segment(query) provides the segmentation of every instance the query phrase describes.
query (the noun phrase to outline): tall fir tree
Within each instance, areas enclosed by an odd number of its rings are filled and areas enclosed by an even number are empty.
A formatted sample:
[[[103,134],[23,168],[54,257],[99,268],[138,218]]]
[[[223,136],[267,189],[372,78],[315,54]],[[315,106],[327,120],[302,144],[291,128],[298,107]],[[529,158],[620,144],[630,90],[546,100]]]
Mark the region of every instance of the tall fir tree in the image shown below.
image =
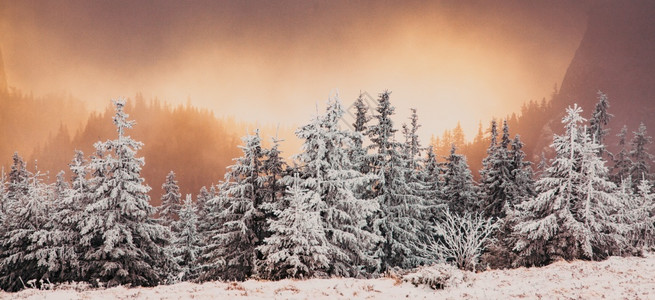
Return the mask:
[[[609,108],[609,101],[607,95],[598,90],[598,102],[596,105],[591,117],[589,121],[590,125],[587,129],[587,132],[592,140],[593,140],[601,147],[599,153],[601,156],[607,152],[605,145],[604,146],[605,136],[608,134],[609,130],[605,128],[608,124],[613,115],[608,112]]]
[[[59,265],[57,261],[56,253],[48,251],[47,239],[51,230],[49,211],[53,202],[51,188],[42,181],[43,175],[38,172],[34,173],[24,170],[25,178],[12,177],[16,180],[20,180],[23,184],[19,185],[14,180],[14,189],[21,192],[15,193],[9,207],[3,235],[0,239],[0,287],[7,291],[17,291],[23,287],[22,278],[31,279],[38,281],[48,279],[51,271],[57,273]]]
[[[210,200],[215,197],[215,191],[213,185],[209,191],[206,186],[202,186],[197,196],[196,201],[198,220],[198,230],[204,242],[207,238],[206,233],[208,233],[210,226],[210,220],[208,219],[210,214],[211,208],[209,204]]]
[[[503,121],[503,133],[500,143],[496,143],[496,137],[495,122],[493,120],[491,130],[492,137],[487,156],[483,162],[483,169],[480,171],[481,175],[481,183],[483,194],[482,213],[487,217],[502,219],[508,214],[508,210],[513,208],[516,204],[527,198],[534,195],[534,191],[530,163],[524,160],[525,155],[522,150],[523,145],[518,134],[513,141],[510,137],[507,121]]]
[[[618,197],[625,205],[624,209],[620,215],[621,221],[629,226],[628,232],[625,236],[630,244],[634,249],[635,254],[643,255],[643,251],[647,251],[649,247],[655,246],[655,196],[652,191],[652,184],[644,177],[638,182],[636,193],[632,188],[632,181],[629,177],[623,181],[620,189],[617,193]],[[630,250],[626,246],[625,252]]]
[[[10,199],[17,199],[21,196],[27,194],[28,188],[28,182],[30,175],[29,171],[27,171],[26,164],[21,156],[16,152],[12,156],[13,163],[10,169],[8,178],[7,197]]]
[[[208,219],[210,225],[207,242],[202,254],[203,272],[200,277],[201,280],[213,280],[217,279],[230,280],[244,280],[256,273],[256,247],[262,244],[267,228],[264,212],[261,206],[264,200],[262,159],[264,155],[258,131],[253,135],[248,135],[243,138],[243,144],[240,148],[244,154],[240,157],[235,159],[235,164],[230,166],[223,182],[220,186],[219,193],[207,203],[210,207]]]
[[[290,185],[284,198],[289,205],[284,208],[279,207],[273,212],[276,217],[268,220],[272,235],[266,238],[263,245],[258,246],[258,249],[266,259],[262,262],[261,277],[275,280],[287,278],[308,278],[326,275],[330,264],[330,249],[322,223],[319,208],[322,204],[319,193],[301,188],[299,177],[295,175],[294,182]]]
[[[367,152],[364,146],[364,140],[368,131],[368,124],[372,117],[368,114],[369,109],[368,105],[364,101],[364,94],[360,93],[354,104],[355,110],[355,120],[352,125],[354,130],[353,139],[354,144],[351,151],[351,160],[356,166],[359,171],[365,174],[369,172],[369,166],[366,160],[366,156]]]
[[[179,218],[175,223],[174,227],[179,230],[173,242],[175,246],[175,255],[176,263],[180,266],[183,273],[182,280],[193,280],[198,276],[199,268],[198,259],[202,245],[202,240],[200,234],[197,229],[198,218],[196,205],[193,203],[191,195],[188,193],[179,212]]]
[[[6,188],[7,184],[6,176],[3,167],[0,174],[0,228],[5,226],[4,224],[7,212],[8,201],[7,190]],[[2,229],[0,229],[0,236],[2,236]]]
[[[85,210],[94,195],[87,177],[88,171],[87,161],[82,151],[76,151],[69,166],[72,174],[71,181],[72,183],[70,188],[60,202],[57,209],[54,213],[54,218],[59,224],[59,233],[55,233],[61,237],[60,244],[62,248],[63,257],[67,257],[68,260],[64,266],[62,281],[75,281],[84,280],[80,260],[81,250],[82,248],[80,243],[81,237],[80,231],[83,221],[88,217]]]
[[[449,207],[450,211],[462,216],[466,212],[472,213],[476,212],[480,209],[479,196],[479,190],[475,184],[465,156],[456,153],[456,146],[452,144],[450,155],[446,157],[443,188],[444,198]]]
[[[377,261],[372,255],[371,245],[379,241],[380,237],[366,229],[366,220],[379,210],[377,202],[362,198],[357,192],[370,185],[376,177],[372,174],[364,175],[350,159],[350,153],[355,144],[355,133],[339,128],[339,122],[345,113],[339,99],[335,97],[329,100],[325,114],[315,118],[308,124],[298,129],[295,134],[303,141],[302,152],[295,157],[300,166],[302,177],[299,183],[301,187],[319,195],[321,201],[318,207],[329,248],[330,267],[327,271],[329,275],[344,276],[358,276],[377,266]]]
[[[164,248],[170,241],[171,233],[167,228],[159,224],[152,216],[156,210],[150,205],[149,191],[150,187],[144,184],[144,179],[139,175],[145,162],[143,158],[136,157],[137,150],[141,148],[143,144],[126,135],[126,130],[133,127],[135,121],[130,121],[124,110],[125,100],[113,100],[116,112],[113,119],[118,135],[116,139],[95,143],[98,156],[93,159],[90,166],[94,173],[91,182],[93,193],[93,199],[86,209],[86,217],[81,224],[82,264],[86,278],[94,284],[98,282],[111,286],[126,284],[138,286],[153,286],[162,282],[175,267],[171,258],[167,256]]]
[[[279,147],[282,141],[282,140],[276,137],[272,139],[272,146],[268,149],[264,149],[264,158],[262,162],[263,176],[262,180],[264,185],[263,194],[264,199],[263,201],[265,204],[276,205],[283,197],[285,190],[285,185],[282,179],[285,175],[286,163],[281,155]],[[266,211],[266,218],[271,217],[271,211]]]
[[[179,218],[179,212],[181,208],[181,196],[175,174],[173,171],[170,171],[166,177],[165,182],[161,185],[164,193],[161,197],[161,205],[159,209],[159,215],[161,223],[165,226],[168,226],[174,232],[178,232],[174,226],[170,226]]]
[[[562,119],[566,129],[565,135],[556,135],[552,147],[556,151],[556,156],[551,165],[536,185],[538,196],[519,205],[523,213],[524,219],[514,227],[519,237],[514,249],[519,252],[520,260],[516,263],[526,265],[543,265],[559,258],[568,259],[599,259],[615,253],[623,241],[621,229],[611,214],[620,208],[620,204],[613,192],[615,185],[607,179],[607,170],[601,157],[597,154],[600,147],[592,141],[582,124],[585,120],[580,115],[581,109],[576,105],[567,109],[567,115]]]
[[[426,155],[419,173],[419,180],[424,184],[423,196],[426,208],[428,210],[427,215],[425,220],[431,223],[435,221],[441,214],[447,206],[444,200],[443,187],[443,171],[441,165],[437,160],[437,156],[434,152],[432,144],[426,150]]]
[[[618,139],[618,145],[619,151],[612,157],[613,163],[612,171],[610,177],[615,184],[621,184],[621,182],[629,177],[631,173],[630,169],[632,165],[632,162],[630,158],[630,154],[626,146],[627,126],[624,125],[621,130],[619,134],[617,134]]]
[[[634,134],[630,142],[631,148],[629,154],[630,159],[632,163],[630,167],[630,174],[632,178],[640,178],[644,177],[650,180],[652,176],[650,169],[654,156],[649,151],[649,146],[652,142],[652,138],[647,134],[647,130],[645,124],[641,123],[638,130]]]
[[[639,248],[647,248],[655,245],[655,194],[653,194],[651,182],[642,177],[642,179],[637,187],[637,200],[634,206],[638,213],[635,217],[633,225],[633,229],[637,234],[637,244],[633,246]]]
[[[395,110],[389,99],[390,92],[380,93],[374,117],[378,123],[369,127],[368,135],[371,142],[369,149],[373,152],[366,157],[373,173],[377,175],[379,179],[375,187],[375,196],[380,206],[380,213],[375,217],[374,228],[384,239],[378,247],[377,255],[380,259],[380,272],[395,267],[410,268],[432,261],[428,250],[426,242],[429,237],[423,221],[428,210],[424,207],[424,200],[419,196],[415,195],[406,181],[408,169],[401,153],[402,145],[395,141],[394,135],[396,131],[393,126],[392,116]]]

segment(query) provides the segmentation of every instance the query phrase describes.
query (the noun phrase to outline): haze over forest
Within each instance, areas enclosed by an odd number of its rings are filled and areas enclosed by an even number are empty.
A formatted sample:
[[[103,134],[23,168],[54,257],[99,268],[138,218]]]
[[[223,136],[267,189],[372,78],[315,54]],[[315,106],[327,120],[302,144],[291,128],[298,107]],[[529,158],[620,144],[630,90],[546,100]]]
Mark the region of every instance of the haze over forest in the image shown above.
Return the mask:
[[[109,99],[121,96],[130,98],[127,110],[137,122],[133,136],[146,143],[144,176],[156,191],[170,168],[178,172],[183,192],[196,192],[200,186],[216,183],[238,152],[239,138],[256,127],[262,128],[265,143],[277,133],[287,140],[282,146],[286,157],[299,150],[292,131],[337,91],[347,108],[363,90],[375,98],[380,91],[391,90],[399,124],[406,121],[412,107],[417,108],[422,127],[419,133],[425,146],[438,136],[445,145],[455,141],[468,157],[472,169],[478,169],[486,146],[487,130],[490,119],[509,117],[512,129],[520,132],[528,147],[545,148],[538,140],[543,127],[551,118],[549,104],[565,76],[588,29],[589,16],[608,8],[608,2],[533,1],[475,2],[368,1],[348,2],[318,1],[287,1],[277,4],[266,2],[197,1],[181,4],[176,1],[126,1],[106,2],[84,1],[0,1],[0,82],[2,113],[0,159],[6,167],[16,149],[31,163],[38,158],[39,169],[56,171],[66,168],[76,147],[90,154],[92,142],[109,138],[111,131]],[[467,141],[443,140],[442,132],[458,125]],[[617,32],[592,31],[592,44]],[[648,12],[652,5],[645,2],[631,7]],[[622,20],[620,8],[606,20]],[[540,150],[525,149],[533,161]],[[595,96],[585,95],[584,103],[595,103]],[[570,103],[571,98],[554,103]]]

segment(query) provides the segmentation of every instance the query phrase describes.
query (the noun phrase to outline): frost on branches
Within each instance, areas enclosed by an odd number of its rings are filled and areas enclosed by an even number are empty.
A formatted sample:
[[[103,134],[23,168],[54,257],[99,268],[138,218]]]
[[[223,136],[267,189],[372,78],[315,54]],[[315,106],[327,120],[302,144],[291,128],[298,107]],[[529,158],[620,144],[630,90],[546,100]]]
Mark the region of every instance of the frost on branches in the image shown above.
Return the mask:
[[[161,198],[161,204],[159,212],[160,221],[164,226],[168,226],[170,228],[174,221],[178,219],[179,212],[181,207],[181,195],[179,191],[178,183],[175,179],[175,173],[172,170],[167,176],[165,181],[162,186],[164,193]],[[177,230],[173,228],[174,231]]]
[[[497,136],[496,123],[494,119],[491,129],[491,143],[487,151],[488,155],[483,161],[483,168],[480,172],[481,176],[481,187],[484,192],[481,211],[485,216],[503,219],[508,215],[508,211],[514,208],[516,204],[529,197],[534,196],[534,190],[532,178],[532,171],[530,167],[530,163],[524,160],[525,155],[522,150],[523,145],[518,135],[512,140],[509,133],[509,128],[506,121],[503,122],[503,134],[499,143],[496,142]]]
[[[298,175],[295,175],[293,184],[288,189],[285,199],[290,205],[282,210],[276,210],[274,213],[277,218],[269,220],[271,235],[265,239],[265,243],[257,248],[265,257],[261,272],[263,277],[277,280],[285,278],[310,278],[325,275],[330,263],[330,250],[318,207],[321,206],[321,199],[318,193],[304,189],[300,187]]]
[[[52,203],[49,193],[49,187],[43,183],[41,174],[28,172],[21,158],[16,153],[9,178],[9,190],[10,196],[6,208],[6,218],[3,224],[0,248],[0,284],[3,289],[11,291],[19,290],[22,286],[19,277],[24,276],[40,280],[46,278],[48,270],[57,271],[58,264],[49,262],[54,258],[44,247],[49,235],[49,229],[52,225],[48,212]]]
[[[402,145],[394,140],[395,130],[391,118],[395,109],[389,101],[390,92],[383,92],[379,97],[374,117],[377,123],[369,127],[368,135],[371,142],[369,149],[373,152],[368,155],[367,159],[370,165],[370,172],[378,176],[374,194],[380,206],[380,212],[374,217],[373,228],[385,239],[378,245],[377,256],[381,259],[379,270],[384,271],[392,267],[411,268],[424,263],[430,262],[431,256],[427,250],[426,243],[428,236],[426,220],[430,218],[425,214],[430,212],[425,206],[424,199],[413,190],[406,180],[409,176],[407,172],[414,172],[407,165],[401,153]]]
[[[81,226],[81,235],[83,270],[89,280],[105,283],[109,286],[124,284],[154,286],[164,279],[164,273],[169,271],[173,264],[163,249],[170,237],[170,231],[151,217],[156,210],[150,205],[148,193],[150,189],[139,175],[145,160],[136,157],[136,152],[143,145],[124,134],[126,130],[132,128],[134,122],[127,120],[128,115],[124,112],[125,100],[114,100],[116,112],[113,121],[117,128],[118,139],[95,143],[95,147],[99,155],[91,161],[90,168],[95,171],[91,183],[93,191],[91,203],[86,209],[86,217]]]
[[[442,261],[454,262],[457,268],[475,271],[481,255],[492,238],[492,234],[497,227],[497,224],[493,222],[491,218],[486,219],[480,214],[475,214],[465,213],[462,217],[452,213],[447,209],[442,217],[434,223],[434,233],[439,237],[430,246],[431,251]]]
[[[519,237],[514,249],[520,252],[521,259],[519,263],[527,265],[543,265],[559,258],[570,260],[579,258],[590,259],[603,258],[616,252],[623,243],[623,229],[611,214],[621,210],[621,205],[613,193],[615,185],[607,179],[607,169],[603,160],[597,154],[599,147],[589,136],[585,129],[580,125],[585,121],[580,115],[581,109],[576,105],[567,109],[567,115],[562,119],[566,129],[565,135],[555,137],[552,146],[556,153],[555,159],[542,177],[536,184],[538,195],[533,199],[518,205],[526,218],[515,227]]]
[[[339,128],[338,124],[344,113],[340,100],[336,97],[329,100],[325,114],[317,117],[296,132],[297,136],[304,141],[301,153],[295,157],[299,163],[302,176],[298,185],[319,196],[320,201],[317,207],[329,246],[330,265],[327,271],[329,275],[344,276],[352,276],[363,275],[377,266],[377,261],[373,256],[372,246],[381,238],[366,229],[367,224],[366,220],[378,210],[378,203],[369,199],[363,199],[361,194],[357,193],[373,182],[376,176],[360,174],[358,166],[351,161],[351,149],[356,146],[356,134]]]
[[[450,210],[457,214],[464,214],[465,212],[478,211],[480,206],[479,199],[480,194],[478,188],[475,184],[465,156],[457,153],[454,143],[451,148],[450,154],[446,159],[444,175],[444,180],[443,193]]]
[[[225,181],[221,184],[219,193],[206,204],[210,207],[208,218],[210,225],[207,235],[207,244],[203,251],[202,260],[204,270],[200,278],[202,280],[213,280],[217,279],[230,280],[244,280],[256,272],[255,266],[256,258],[255,248],[261,244],[267,229],[262,208],[263,194],[264,190],[262,188],[263,178],[259,175],[263,174],[262,161],[263,154],[259,132],[254,135],[249,135],[243,138],[243,146],[239,146],[243,152],[243,156],[235,159],[235,164],[231,166],[225,176]]]
[[[201,238],[197,230],[198,219],[196,206],[193,202],[190,194],[187,195],[179,212],[179,220],[175,222],[174,227],[178,230],[173,242],[175,253],[176,263],[180,266],[183,273],[182,280],[191,280],[196,278],[198,270],[198,264],[197,260],[201,249]]]

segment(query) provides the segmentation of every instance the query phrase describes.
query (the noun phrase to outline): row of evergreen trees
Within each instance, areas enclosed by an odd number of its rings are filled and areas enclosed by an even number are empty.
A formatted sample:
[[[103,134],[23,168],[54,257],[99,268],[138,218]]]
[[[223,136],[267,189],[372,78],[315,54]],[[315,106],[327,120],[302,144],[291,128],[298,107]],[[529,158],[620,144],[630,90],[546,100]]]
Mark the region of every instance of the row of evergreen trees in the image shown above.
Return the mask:
[[[609,119],[607,99],[603,94],[587,127],[578,107],[569,108],[563,122],[567,131],[553,140],[554,159],[541,163],[534,176],[530,161],[526,161],[519,136],[511,137],[505,121],[499,135],[496,121],[490,125],[490,143],[478,183],[474,181],[466,160],[454,147],[441,163],[431,149],[420,146],[418,117],[415,109],[402,131],[403,142],[397,142],[389,91],[380,94],[374,112],[369,112],[361,96],[355,103],[354,130],[344,130],[338,125],[345,112],[338,98],[329,99],[326,110],[296,131],[304,146],[288,165],[279,152],[280,140],[274,139],[271,148],[264,148],[258,132],[243,138],[242,154],[228,169],[224,180],[213,187],[201,189],[194,202],[189,194],[183,201],[173,171],[167,177],[159,210],[149,205],[148,188],[139,172],[145,161],[135,155],[141,144],[124,134],[134,124],[123,111],[125,101],[115,101],[118,139],[95,143],[96,153],[87,160],[77,151],[70,166],[72,177],[69,183],[60,172],[55,184],[45,184],[39,171],[31,173],[17,154],[8,178],[2,180],[1,198],[0,285],[5,290],[21,289],[24,280],[41,279],[56,282],[76,280],[108,285],[127,284],[148,286],[179,280],[225,280],[301,278],[320,276],[370,277],[393,268],[411,268],[436,261],[440,257],[431,246],[444,235],[435,233],[433,225],[450,213],[459,215],[480,214],[498,224],[492,242],[487,247],[482,263],[494,267],[546,264],[557,259],[600,259],[609,255],[630,254],[652,244],[655,221],[650,169],[652,157],[648,152],[649,139],[643,126],[635,134],[630,146],[613,155],[602,145]],[[611,173],[607,168],[605,156],[614,162]],[[620,143],[626,146],[624,129]]]

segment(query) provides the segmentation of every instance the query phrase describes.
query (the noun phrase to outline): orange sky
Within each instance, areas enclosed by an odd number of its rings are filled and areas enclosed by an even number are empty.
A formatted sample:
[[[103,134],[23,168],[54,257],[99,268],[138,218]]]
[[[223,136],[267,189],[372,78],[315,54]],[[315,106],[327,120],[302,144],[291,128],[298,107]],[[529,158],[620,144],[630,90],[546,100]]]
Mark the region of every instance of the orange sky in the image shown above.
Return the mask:
[[[288,1],[172,1],[22,1],[0,0],[0,41],[9,85],[40,95],[52,92],[66,91],[88,102],[90,107],[105,107],[111,97],[134,96],[137,92],[176,103],[187,102],[213,109],[218,116],[229,115],[251,122],[297,124],[307,121],[314,112],[316,101],[322,108],[324,100],[337,89],[348,106],[362,90],[374,95],[388,88],[398,112],[397,125],[406,120],[410,106],[418,108],[425,145],[431,133],[439,133],[460,121],[469,138],[476,132],[478,121],[518,111],[523,102],[549,96],[555,84],[560,83],[584,32],[586,6],[582,2],[560,1]]]

